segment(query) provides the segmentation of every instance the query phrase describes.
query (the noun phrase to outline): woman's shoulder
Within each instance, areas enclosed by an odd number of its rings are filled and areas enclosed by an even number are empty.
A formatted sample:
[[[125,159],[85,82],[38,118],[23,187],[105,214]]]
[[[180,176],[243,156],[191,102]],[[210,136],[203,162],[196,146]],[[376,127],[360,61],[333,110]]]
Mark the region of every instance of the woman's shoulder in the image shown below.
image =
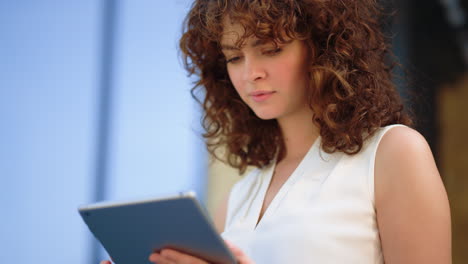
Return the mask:
[[[405,259],[409,262],[434,263],[449,263],[450,255],[450,211],[446,192],[428,143],[418,131],[405,126],[398,126],[387,131],[382,137],[377,149],[375,161],[375,204],[383,250],[386,254],[385,259],[391,262],[400,262]]]
[[[379,129],[381,130],[378,136],[378,146],[376,156],[382,160],[389,161],[404,160],[414,158],[414,156],[428,155],[432,156],[432,153],[426,140],[423,135],[422,135],[416,130],[407,126],[401,125],[392,125]]]
[[[376,204],[383,200],[392,199],[395,194],[402,194],[406,189],[409,193],[418,190],[422,190],[425,188],[438,188],[443,185],[430,147],[424,136],[414,129],[404,126],[397,126],[387,131],[382,137],[379,143],[376,151],[374,172],[375,174]]]
[[[406,126],[399,125],[388,128],[384,128],[385,132],[381,134],[376,150],[375,161],[375,174],[391,177],[392,178],[387,180],[396,180],[402,177],[414,177],[421,174],[417,171],[423,171],[430,166],[437,170],[433,156],[429,145],[424,136],[414,129]]]
[[[420,148],[423,144],[427,145],[427,143],[423,136],[417,131],[410,127],[404,125],[398,124],[391,125],[379,128],[372,134],[365,139],[361,153],[362,152],[372,152],[373,156],[377,155],[384,150],[384,152],[389,152],[386,150],[400,151],[404,151],[407,147],[415,147],[418,143]],[[411,146],[406,145],[411,144]],[[391,147],[391,149],[387,148]]]

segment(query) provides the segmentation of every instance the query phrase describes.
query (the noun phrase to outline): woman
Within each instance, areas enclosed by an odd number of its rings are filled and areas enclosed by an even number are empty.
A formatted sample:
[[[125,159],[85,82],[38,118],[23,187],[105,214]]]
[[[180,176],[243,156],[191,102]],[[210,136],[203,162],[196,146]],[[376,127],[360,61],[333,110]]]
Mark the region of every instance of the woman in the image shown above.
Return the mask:
[[[404,110],[392,80],[391,57],[388,41],[380,30],[383,13],[375,0],[196,0],[189,12],[180,44],[188,72],[199,77],[192,92],[196,99],[196,89],[203,89],[204,125],[208,148],[215,157],[219,146],[226,147],[226,156],[221,158],[242,172],[250,165],[256,168],[235,185],[214,220],[240,263],[451,263],[450,211],[446,194],[427,142],[419,133],[410,128],[411,120]],[[167,249],[148,257],[153,263],[207,263],[192,256]]]

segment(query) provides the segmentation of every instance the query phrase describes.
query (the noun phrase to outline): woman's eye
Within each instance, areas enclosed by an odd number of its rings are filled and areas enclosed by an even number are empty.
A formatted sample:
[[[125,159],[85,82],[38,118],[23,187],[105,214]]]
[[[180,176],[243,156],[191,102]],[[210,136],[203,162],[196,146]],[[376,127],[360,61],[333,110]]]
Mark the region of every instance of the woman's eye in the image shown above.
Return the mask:
[[[237,57],[233,57],[228,59],[226,59],[226,63],[234,63],[238,61],[239,59],[240,61],[240,57],[238,55]]]
[[[264,53],[264,54],[269,55],[274,55],[279,53],[283,50],[280,48],[276,48],[274,49],[266,50]]]

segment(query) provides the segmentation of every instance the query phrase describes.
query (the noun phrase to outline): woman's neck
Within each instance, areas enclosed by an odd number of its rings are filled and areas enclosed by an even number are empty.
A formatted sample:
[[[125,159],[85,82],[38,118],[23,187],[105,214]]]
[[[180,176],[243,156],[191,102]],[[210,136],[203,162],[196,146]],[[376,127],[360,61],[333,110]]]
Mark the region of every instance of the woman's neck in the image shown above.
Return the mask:
[[[283,137],[285,146],[285,151],[282,160],[294,160],[298,159],[301,160],[306,154],[319,135],[318,129],[312,121],[312,110],[279,119],[278,118],[278,123],[282,132]]]

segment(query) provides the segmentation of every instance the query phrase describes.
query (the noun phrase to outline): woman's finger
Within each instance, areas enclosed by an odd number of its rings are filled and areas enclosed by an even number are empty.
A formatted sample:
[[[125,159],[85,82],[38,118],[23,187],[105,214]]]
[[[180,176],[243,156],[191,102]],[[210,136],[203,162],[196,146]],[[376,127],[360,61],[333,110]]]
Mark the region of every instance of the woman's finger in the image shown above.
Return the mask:
[[[152,253],[149,257],[149,261],[154,263],[161,264],[176,264],[176,262],[172,261],[158,253]]]
[[[191,264],[209,264],[209,263],[196,257],[186,254],[180,252],[175,250],[169,249],[164,249],[161,251],[161,255],[173,261],[178,264],[186,264],[184,263]]]
[[[99,263],[101,264],[112,264],[111,261],[107,260],[104,260]]]

